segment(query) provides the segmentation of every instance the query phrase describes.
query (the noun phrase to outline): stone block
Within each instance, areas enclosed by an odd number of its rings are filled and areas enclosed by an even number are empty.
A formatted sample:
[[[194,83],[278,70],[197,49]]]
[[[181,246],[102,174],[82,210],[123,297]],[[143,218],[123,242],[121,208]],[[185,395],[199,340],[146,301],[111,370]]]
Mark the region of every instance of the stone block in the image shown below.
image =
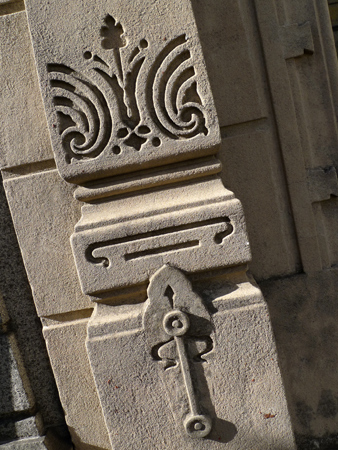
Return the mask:
[[[38,437],[42,430],[41,424],[41,420],[39,416],[32,416],[22,419],[16,420],[12,418],[10,419],[4,419],[0,421],[0,442],[5,442],[17,439],[34,438]]]
[[[26,12],[7,15],[0,17],[0,47],[1,63],[0,82],[1,86],[0,99],[2,107],[0,111],[0,119],[2,130],[0,137],[1,150],[0,159],[0,167],[4,168],[22,165],[53,158],[38,82],[28,28]]]
[[[89,363],[85,345],[88,318],[44,327],[44,335],[53,370],[71,437],[76,449],[98,448],[110,450],[109,440]]]
[[[49,450],[44,443],[44,437],[39,437],[41,438],[31,438],[18,440],[10,442],[6,444],[0,445],[0,450]]]
[[[142,316],[146,305],[125,305],[111,309],[99,307],[88,328],[88,339],[87,346],[96,383],[110,436],[112,447],[118,450],[146,448],[169,448],[177,450],[224,449],[236,450],[240,448],[291,449],[295,448],[281,379],[267,309],[259,290],[244,280],[233,291],[221,297],[213,296],[209,290],[209,300],[202,300],[211,314],[212,330],[210,337],[213,349],[200,350],[201,359],[190,360],[189,364],[195,395],[211,417],[212,430],[205,438],[193,438],[185,433],[180,412],[187,409],[187,393],[184,388],[185,378],[182,374],[182,359],[175,363],[175,355],[168,345],[149,351],[147,337],[149,327],[143,326]],[[174,303],[181,292],[186,293],[180,280],[179,287],[169,282],[174,290]],[[181,298],[194,308],[197,304],[185,295]],[[156,310],[146,321],[156,319]],[[156,336],[150,333],[152,339]]]
[[[262,122],[260,125],[251,124],[240,129],[230,129],[225,132],[222,141],[222,150],[219,155],[224,167],[222,178],[226,187],[234,191],[241,202],[245,213],[247,228],[252,254],[250,269],[256,279],[265,279],[275,276],[281,276],[293,273],[298,270],[300,264],[297,241],[284,177],[279,165],[279,150],[274,141],[272,131]]]
[[[80,288],[69,241],[69,237],[78,218],[80,205],[72,196],[72,187],[60,179],[55,169],[46,172],[9,179],[4,182],[7,197],[28,276],[33,292],[36,308],[40,316],[58,314],[88,307],[90,302],[82,293]]]
[[[259,119],[266,116],[267,110],[264,98],[263,85],[263,79],[259,62],[259,54],[256,50],[259,46],[258,37],[252,26],[252,11],[246,7],[245,2],[237,0],[213,0],[206,2],[202,0],[192,2],[205,59],[220,126],[223,127]]]
[[[325,436],[330,443],[330,436],[336,435],[338,415],[338,388],[336,380],[336,376],[338,369],[338,328],[337,324],[338,308],[337,300],[338,282],[338,272],[337,267],[310,275],[298,274],[288,278],[264,281],[260,285],[268,304],[279,356],[279,361],[287,395],[291,419],[296,436],[301,438],[312,437],[323,443],[324,448]],[[307,448],[304,443],[303,449],[311,448],[309,443]]]
[[[72,246],[83,291],[87,294],[94,295],[111,290],[117,287],[124,287],[147,282],[151,274],[164,264],[169,264],[189,272],[203,271],[227,265],[245,264],[250,258],[250,254],[241,206],[230,191],[224,189],[219,179],[207,180],[181,186],[173,186],[166,190],[141,192],[138,196],[123,197],[107,204],[83,207],[83,219],[76,225],[76,231],[72,237]]]
[[[28,0],[26,4],[36,62],[41,81],[40,85],[57,165],[62,177],[69,181],[78,183],[90,179],[159,165],[167,162],[183,160],[217,153],[220,142],[218,123],[190,1],[186,0],[158,1],[155,6],[151,0],[137,0],[129,3],[127,8],[118,0],[108,2],[103,0],[94,4],[88,0],[73,0],[71,4],[66,0],[45,4],[38,0]]]
[[[36,438],[29,438],[16,440],[0,445],[0,450],[72,450],[74,447],[70,444],[65,442],[59,441],[50,440],[48,433],[47,436],[43,436]]]
[[[0,358],[1,362],[0,367],[0,418],[8,416],[14,413],[22,412],[26,412],[33,408],[34,404],[34,399],[21,361],[13,335],[0,335]]]

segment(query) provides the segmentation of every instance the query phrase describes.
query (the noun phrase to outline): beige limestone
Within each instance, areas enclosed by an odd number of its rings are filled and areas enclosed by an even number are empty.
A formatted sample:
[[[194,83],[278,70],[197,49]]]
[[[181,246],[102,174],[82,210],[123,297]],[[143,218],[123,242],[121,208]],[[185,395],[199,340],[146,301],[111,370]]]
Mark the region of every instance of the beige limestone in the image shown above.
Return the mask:
[[[95,387],[85,347],[86,331],[88,319],[81,319],[63,323],[57,322],[44,327],[44,336],[46,340],[48,351],[53,364],[53,370],[59,391],[69,429],[75,448],[81,450],[110,449],[109,441]]]
[[[269,306],[273,328],[275,333],[280,365],[289,404],[290,414],[294,429],[297,434],[303,436],[328,436],[336,434],[337,416],[337,404],[338,390],[336,380],[336,374],[338,369],[337,352],[337,338],[338,333],[337,324],[337,291],[338,287],[337,268],[310,275],[302,274],[297,274],[291,277],[277,280],[269,280],[260,284]]]
[[[77,280],[69,238],[79,214],[79,206],[72,196],[72,187],[60,179],[55,169],[45,172],[8,179],[4,183],[9,203],[28,276],[34,294],[35,304],[39,315],[44,316],[64,313],[88,307],[90,302],[82,293]]]
[[[198,29],[209,78],[213,94],[220,127],[224,127],[260,119],[267,116],[268,109],[264,93],[264,88],[261,77],[260,55],[255,45],[258,37],[253,29],[251,12],[245,12],[246,4],[251,2],[236,0],[210,0],[206,2],[202,0],[194,0],[192,5]]]
[[[25,11],[7,16],[0,17],[0,54],[1,62],[0,83],[2,87],[0,93],[0,100],[1,104],[0,117],[2,131],[0,137],[1,150],[0,155],[0,167],[5,168],[46,160],[53,158],[45,117],[40,94],[28,29]]]
[[[190,2],[135,2],[125,9],[120,1],[95,3],[82,1],[50,3],[29,0],[27,4],[41,87],[58,167],[62,176],[69,181],[82,182],[121,172],[136,171],[133,183],[114,189],[114,179],[88,183],[78,191],[78,197],[87,201],[73,237],[73,247],[83,291],[92,295],[108,295],[102,300],[119,303],[122,299],[111,290],[145,282],[164,264],[169,263],[191,274],[246,263],[250,257],[242,208],[231,192],[223,188],[214,171],[199,169],[200,176],[175,176],[179,161],[216,153],[220,140],[220,134]],[[145,344],[148,327],[141,325],[144,305],[130,306],[141,299],[126,294],[121,308],[99,304],[88,326],[88,354],[102,408],[100,412],[83,346],[86,321],[77,320],[83,313],[87,318],[91,311],[76,312],[90,304],[79,290],[67,240],[80,212],[71,197],[72,189],[56,179],[55,170],[7,179],[6,186],[12,210],[17,217],[23,215],[26,220],[15,222],[39,312],[45,317],[45,334],[60,393],[74,441],[79,448],[108,445],[102,434],[100,439],[88,422],[93,417],[102,426],[102,412],[114,447],[118,448],[153,448],[165,445],[174,448],[234,448],[260,445],[269,448],[294,447],[267,311],[258,290],[245,280],[234,286],[229,298],[216,298],[209,304],[214,329],[211,338],[216,346],[207,358],[206,370],[187,368],[183,358],[168,378],[169,386],[159,374],[159,362],[151,358]],[[185,433],[175,409],[186,408],[182,379],[183,371],[192,372],[192,382],[203,405],[207,405],[215,422],[210,436],[193,441]],[[264,113],[259,85],[253,81],[256,71],[253,62],[239,80],[252,89],[249,108],[237,108],[236,114],[225,116],[225,125],[262,117]],[[226,55],[233,53],[247,40],[239,32],[245,30],[238,3],[234,2],[232,11],[236,18],[229,33],[236,45]],[[112,92],[123,92],[118,106],[129,113],[129,119],[117,113]],[[160,174],[153,170],[147,182],[138,171],[162,164]],[[179,405],[169,401],[166,392],[171,390],[172,381]],[[162,72],[171,71],[173,61],[179,65],[173,76],[162,79]],[[74,400],[74,390],[81,386],[81,377],[86,378],[80,397]],[[37,260],[53,268],[47,272],[36,268]],[[247,96],[236,88],[231,98],[243,99]],[[186,284],[180,279],[175,286],[178,296]],[[250,52],[244,47],[241,56],[242,67]],[[32,232],[28,227],[29,218],[39,226]],[[189,107],[196,128],[189,128]],[[108,246],[108,256],[99,248],[103,241]],[[21,207],[20,197],[25,188],[28,193]],[[83,134],[89,145],[83,144],[76,133]],[[134,70],[136,89],[127,67]],[[229,72],[233,78],[239,68],[232,66]],[[114,87],[110,93],[106,83],[109,78]],[[177,95],[178,111],[171,103]],[[81,113],[81,107],[88,119],[88,126]],[[115,133],[110,134],[110,119]],[[164,58],[162,51],[167,51],[170,57]],[[179,247],[188,242],[192,248]],[[61,322],[52,326],[50,321]]]
[[[202,356],[206,362],[189,362],[195,386],[195,391],[200,403],[212,418],[212,430],[205,439],[192,439],[184,431],[179,409],[187,402],[180,366],[167,368],[167,376],[162,379],[163,365],[151,357],[147,343],[147,334],[152,316],[147,319],[148,327],[143,326],[142,317],[149,300],[143,305],[129,305],[98,308],[90,323],[87,345],[95,379],[110,436],[112,447],[116,449],[163,448],[192,450],[201,449],[236,449],[240,448],[293,449],[294,445],[277,359],[276,349],[271,338],[271,330],[266,306],[262,299],[260,291],[243,278],[228,294],[218,297],[215,288],[219,282],[214,287],[209,283],[209,296],[202,296],[203,303],[211,312],[213,349]],[[169,279],[177,297],[185,291],[181,279]],[[153,332],[148,336],[155,346],[156,338]],[[189,303],[193,309],[195,304]]]
[[[219,179],[171,187],[164,191],[149,191],[133,197],[104,204],[98,209],[95,205],[83,208],[83,218],[76,227],[76,231],[72,237],[72,245],[82,288],[86,294],[93,295],[108,291],[118,287],[123,287],[146,282],[151,274],[164,264],[170,264],[189,272],[194,272],[229,265],[242,264],[249,260],[250,254],[240,202],[233,198],[232,193],[224,189]]]
[[[266,122],[255,127],[244,127],[240,130],[228,129],[222,141],[222,149],[220,156],[224,169],[222,178],[227,188],[231,187],[242,202],[245,213],[247,228],[252,256],[250,268],[257,280],[265,279],[275,276],[281,276],[297,271],[300,263],[296,238],[292,218],[290,218],[290,208],[286,189],[283,185],[283,175],[278,164],[278,157],[275,153],[275,146],[274,137]],[[261,199],[257,205],[257,195]]]

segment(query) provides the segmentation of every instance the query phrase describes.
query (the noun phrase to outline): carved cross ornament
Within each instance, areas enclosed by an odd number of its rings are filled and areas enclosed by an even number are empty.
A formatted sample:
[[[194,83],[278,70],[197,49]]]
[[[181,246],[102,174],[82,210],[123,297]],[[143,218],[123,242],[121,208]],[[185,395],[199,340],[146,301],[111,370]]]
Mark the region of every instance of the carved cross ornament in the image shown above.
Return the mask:
[[[188,439],[202,440],[212,433],[214,414],[204,402],[201,385],[206,383],[198,367],[206,364],[205,355],[215,350],[211,317],[203,299],[194,293],[188,275],[246,263],[250,257],[241,205],[231,192],[224,188],[218,175],[222,167],[215,156],[220,144],[219,127],[190,0],[136,0],[129,2],[118,0],[61,0],[55,1],[27,0],[27,11],[42,95],[57,167],[60,174],[66,181],[77,184],[74,197],[83,202],[82,216],[70,238],[82,290],[98,303],[88,327],[88,353],[108,430],[111,436],[112,446],[118,449],[113,429],[117,426],[111,412],[111,402],[99,381],[105,362],[98,364],[99,352],[94,335],[101,325],[100,312],[109,305],[109,313],[127,326],[131,320],[115,314],[119,305],[136,303],[132,293],[148,288],[148,298],[142,310],[143,351],[161,378],[176,423]],[[111,333],[119,346],[119,333]]]

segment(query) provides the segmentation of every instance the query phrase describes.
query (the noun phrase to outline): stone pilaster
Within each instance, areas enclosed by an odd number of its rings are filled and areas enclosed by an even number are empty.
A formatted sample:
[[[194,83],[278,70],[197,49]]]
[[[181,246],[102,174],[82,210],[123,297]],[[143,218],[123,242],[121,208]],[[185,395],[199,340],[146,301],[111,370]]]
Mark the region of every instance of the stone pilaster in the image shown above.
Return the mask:
[[[221,166],[215,156],[220,146],[219,127],[194,18],[189,0],[160,1],[140,0],[126,4],[118,0],[93,2],[86,0],[47,2],[27,0],[28,18],[52,145],[59,173],[67,181],[78,185],[74,197],[83,202],[81,219],[75,227],[71,242],[82,291],[96,303],[87,331],[87,350],[111,443],[113,449],[144,449],[167,448],[189,450],[230,448],[294,448],[293,439],[266,306],[260,292],[246,275],[246,264],[251,259],[241,203],[223,186],[219,177]]]

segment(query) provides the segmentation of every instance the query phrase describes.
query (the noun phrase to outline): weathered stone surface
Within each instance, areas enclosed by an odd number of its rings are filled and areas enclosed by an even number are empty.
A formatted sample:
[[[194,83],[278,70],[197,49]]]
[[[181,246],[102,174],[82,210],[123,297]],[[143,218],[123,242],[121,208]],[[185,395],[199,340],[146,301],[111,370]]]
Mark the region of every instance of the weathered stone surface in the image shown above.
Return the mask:
[[[40,321],[37,316],[18,245],[3,190],[1,184],[0,189],[0,245],[1,249],[0,262],[0,315],[7,320],[1,332],[10,333],[7,343],[11,345],[11,350],[7,348],[8,352],[1,359],[0,390],[4,390],[7,394],[8,406],[8,415],[2,418],[2,432],[7,436],[5,440],[18,438],[17,430],[22,430],[22,424],[17,427],[15,422],[32,413],[38,411],[42,422],[40,433],[43,427],[50,429],[57,427],[60,436],[64,433],[67,440],[67,432],[63,414],[43,338]],[[12,391],[17,396],[21,391],[24,386],[29,405],[22,411],[14,410]],[[11,369],[15,374],[17,360],[20,378],[15,377],[11,378]],[[8,365],[10,361],[10,353],[15,357],[15,365],[11,368]],[[0,402],[6,397],[0,396]],[[7,339],[5,334],[2,339]],[[0,414],[4,412],[3,408]]]
[[[238,130],[228,129],[222,141],[222,150],[219,155],[224,167],[222,178],[226,187],[233,190],[242,203],[245,214],[252,257],[250,268],[256,279],[265,279],[275,276],[283,276],[297,271],[301,263],[299,258],[297,240],[294,229],[294,225],[287,196],[287,191],[278,162],[279,157],[272,133],[265,122],[256,127],[248,126]]]
[[[39,436],[42,430],[41,423],[41,418],[38,416],[33,416],[17,420],[13,418],[9,419],[4,419],[0,421],[0,442],[4,442],[17,439],[24,438],[35,438]]]
[[[219,128],[190,1],[186,0],[173,0],[170,4],[163,0],[154,3],[148,0],[134,1],[125,8],[124,2],[103,0],[94,4],[89,0],[63,1],[41,5],[40,0],[28,0],[26,4],[35,55],[48,122],[58,169],[66,180],[76,182],[157,165],[175,159],[175,161],[216,153],[220,142]],[[48,33],[43,33],[44,23],[48,23]]]
[[[25,11],[16,14],[0,17],[0,50],[1,62],[0,83],[2,87],[0,93],[0,100],[1,104],[0,117],[2,131],[0,137],[1,150],[0,157],[0,167],[6,168],[53,158],[40,93],[34,62],[27,21]]]
[[[0,333],[5,333],[8,329],[10,318],[6,309],[1,292],[0,293]]]
[[[97,448],[110,450],[109,440],[89,363],[85,345],[86,333],[88,319],[83,319],[52,325],[44,327],[44,334],[55,377],[70,433],[76,449],[83,449],[88,450]]]
[[[45,446],[44,441],[44,437],[39,437],[41,438],[31,438],[19,440],[12,442],[6,444],[0,445],[0,449],[3,450],[50,450]]]
[[[267,116],[267,105],[264,95],[263,81],[260,73],[261,69],[259,62],[260,55],[256,45],[258,36],[252,24],[252,14],[250,2],[235,0],[211,0],[207,2],[200,0],[193,0],[192,7],[195,15],[209,78],[213,94],[220,127],[228,126],[259,119]]]
[[[142,318],[145,305],[125,305],[112,308],[97,305],[97,314],[92,318],[88,329],[89,337],[87,345],[95,379],[113,448],[119,449],[160,448],[164,446],[174,449],[220,449],[226,447],[230,449],[246,448],[293,449],[294,445],[281,378],[279,372],[275,347],[271,338],[271,331],[266,307],[259,290],[243,280],[226,295],[219,297],[210,284],[208,295],[203,300],[211,315],[213,327],[210,336],[214,348],[203,354],[203,361],[189,363],[196,395],[203,406],[209,413],[212,419],[211,433],[204,439],[193,439],[185,433],[179,412],[187,400],[181,373],[181,363],[171,364],[167,371],[166,383],[160,375],[165,368],[165,358],[177,358],[167,351],[159,351],[159,357],[154,357],[154,353],[149,351],[146,335],[149,327],[143,329]],[[172,283],[174,296],[179,296],[179,287]],[[206,282],[203,289],[208,290]]]
[[[3,189],[1,183],[0,190],[0,245],[1,249],[0,258],[0,314],[5,313],[9,319],[4,331],[13,331],[19,349],[23,364],[29,380],[39,411],[43,417],[44,425],[48,427],[64,424],[64,419],[49,361],[42,333],[41,323],[37,316],[31,290],[27,278],[15,232]],[[0,384],[7,382],[1,379]]]
[[[42,316],[62,313],[87,307],[91,303],[82,293],[77,280],[76,270],[69,241],[69,237],[79,216],[79,205],[72,196],[72,187],[61,180],[55,169],[46,172],[10,179],[4,182],[6,193],[13,218],[28,276],[31,285],[38,314]]]
[[[14,337],[13,335],[0,335],[0,358],[1,362],[0,367],[0,417],[7,416],[14,412],[21,412],[30,410],[34,404],[34,398],[30,387],[21,361],[17,362],[17,358],[21,360]],[[16,350],[16,356],[14,353]]]
[[[225,190],[220,179],[209,181],[202,181],[184,186],[179,185],[160,191],[147,191],[138,195],[115,200],[98,206],[94,204],[83,208],[83,219],[77,224],[75,233],[72,237],[72,246],[83,291],[87,294],[93,295],[113,289],[146,282],[151,274],[164,264],[170,264],[187,271],[194,272],[229,265],[243,264],[250,259],[250,254],[241,206],[230,191]]]
[[[4,444],[0,445],[0,450],[71,450],[74,448],[72,444],[55,439],[50,437],[50,433],[48,431],[47,436],[43,436],[36,438],[26,438],[15,440],[11,442]]]
[[[95,314],[88,326],[88,362],[83,344],[89,315],[88,300],[78,290],[67,240],[79,212],[71,197],[72,190],[56,180],[55,170],[6,180],[8,198],[16,217],[24,214],[25,220],[16,224],[39,312],[43,317],[49,353],[74,442],[78,447],[110,447],[102,420],[102,411],[113,448],[143,448],[203,449],[228,447],[232,449],[257,447],[293,449],[294,445],[266,307],[258,290],[246,281],[236,282],[228,297],[220,294],[203,306],[204,297],[193,295],[184,274],[160,286],[161,301],[181,309],[167,322],[154,291],[155,273],[164,263],[174,265],[191,276],[215,269],[245,264],[250,257],[241,204],[222,185],[215,172],[193,169],[189,176],[173,175],[180,161],[212,155],[217,151],[220,139],[216,114],[204,65],[190,1],[136,1],[126,7],[120,0],[93,2],[80,0],[45,3],[38,0],[27,0],[29,18],[41,88],[59,171],[66,180],[81,183],[89,181],[77,194],[90,204],[84,207],[73,238],[73,247],[83,290],[87,294],[103,296],[99,300],[114,303],[114,288],[137,286],[140,290],[151,279],[148,302],[134,306],[140,299],[126,293],[122,306],[97,305]],[[157,182],[142,180],[136,188],[132,180],[116,190],[112,178],[102,181],[103,177],[134,170],[136,178],[151,168]],[[240,80],[251,85],[254,94],[246,118],[252,120],[263,111],[256,83],[249,80],[254,72],[253,64]],[[233,40],[246,41],[240,34],[245,29],[240,16],[240,6],[236,1],[232,10],[237,16],[229,33]],[[191,325],[186,334],[164,342],[162,324],[167,338],[169,325],[178,328],[174,323]],[[154,312],[142,321],[144,311],[150,300]],[[167,173],[156,174],[153,169],[164,163]],[[245,111],[239,108],[233,123],[237,123]],[[164,359],[174,364],[163,374]],[[95,392],[90,367],[93,372],[102,410]],[[27,231],[29,218],[34,223],[35,231]],[[246,47],[241,54],[242,62],[250,53]],[[195,319],[205,325],[195,329]],[[37,269],[37,261],[49,270]],[[152,315],[160,321],[151,326]],[[23,206],[19,205],[26,187]]]
[[[292,423],[300,442],[304,442],[301,447],[306,449],[306,437],[323,441],[323,449],[326,438],[330,443],[330,436],[335,435],[338,416],[338,389],[336,381],[336,374],[338,370],[338,329],[337,322],[338,306],[337,302],[338,280],[338,272],[335,268],[329,270],[310,275],[300,274],[284,279],[266,281],[259,284],[267,301],[275,334],[281,370],[285,385]]]

